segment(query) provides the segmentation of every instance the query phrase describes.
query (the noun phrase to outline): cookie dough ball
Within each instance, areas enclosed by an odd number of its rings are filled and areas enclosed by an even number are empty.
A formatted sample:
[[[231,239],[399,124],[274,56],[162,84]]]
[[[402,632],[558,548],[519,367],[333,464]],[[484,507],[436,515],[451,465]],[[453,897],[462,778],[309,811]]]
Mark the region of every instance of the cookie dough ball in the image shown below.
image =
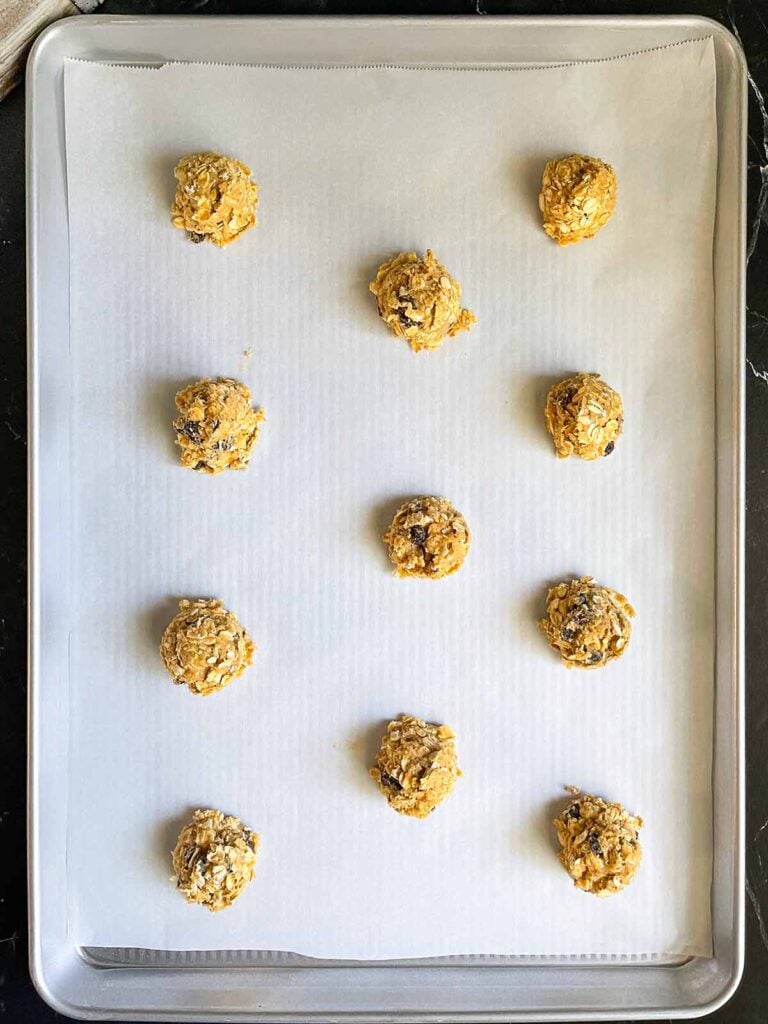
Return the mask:
[[[161,641],[160,652],[165,666],[175,684],[186,684],[193,694],[209,695],[222,689],[243,674],[252,661],[255,648],[249,635],[233,613],[225,609],[220,601],[204,599],[188,600],[179,601],[180,611],[166,628]]]
[[[553,439],[556,453],[559,458],[567,458],[573,455],[586,460],[594,460],[612,453],[623,426],[623,403],[620,395],[595,373],[581,373],[564,380],[553,386],[549,392],[545,409],[546,425]]]
[[[461,773],[457,764],[453,731],[445,725],[434,725],[408,715],[404,715],[388,724],[375,765],[370,772],[391,807],[397,812],[411,817],[424,818],[443,802],[453,789],[456,779]]]
[[[175,400],[180,416],[173,422],[177,445],[181,448],[181,465],[213,476],[226,469],[241,470],[247,466],[259,436],[260,423],[265,420],[264,411],[251,407],[251,393],[247,386],[231,378],[202,378],[177,393]]]
[[[377,300],[380,315],[395,336],[407,340],[413,350],[437,349],[446,337],[451,337],[475,323],[477,318],[468,310],[460,307],[461,289],[458,283],[435,257],[431,250],[427,250],[422,261],[415,252],[402,253],[382,265],[370,287]]]
[[[173,867],[177,889],[185,896],[187,902],[201,904],[212,912],[221,910],[229,906],[239,897],[254,876],[259,837],[235,817],[227,816],[213,809],[194,811],[193,820],[182,829],[172,856]]]
[[[557,651],[566,667],[576,667],[584,669],[599,668],[620,657],[625,651],[631,638],[631,619],[634,615],[634,609],[623,595],[600,585],[591,576],[560,583],[548,591],[546,605],[546,617],[539,623],[553,649]]]
[[[617,181],[613,168],[599,159],[577,153],[561,159],[549,161],[545,166],[539,198],[539,205],[543,218],[543,228],[546,234],[563,246],[574,244],[593,237],[611,218],[616,204]]]
[[[186,230],[190,239],[195,242],[211,241],[220,248],[226,246],[256,224],[256,209],[258,202],[258,185],[252,181],[250,168],[238,160],[211,152],[203,152],[190,155],[180,160],[174,171],[178,184],[171,211],[173,226]]]
[[[460,568],[469,550],[471,539],[469,528],[464,518],[447,499],[438,497],[419,497],[404,503],[398,510],[388,530],[383,537],[397,576],[437,579],[450,575]]]
[[[605,896],[619,891],[631,882],[641,862],[642,852],[637,833],[643,825],[642,819],[629,813],[618,803],[609,803],[594,795],[583,795],[574,800],[554,822],[561,850],[558,858],[578,888],[599,896]]]

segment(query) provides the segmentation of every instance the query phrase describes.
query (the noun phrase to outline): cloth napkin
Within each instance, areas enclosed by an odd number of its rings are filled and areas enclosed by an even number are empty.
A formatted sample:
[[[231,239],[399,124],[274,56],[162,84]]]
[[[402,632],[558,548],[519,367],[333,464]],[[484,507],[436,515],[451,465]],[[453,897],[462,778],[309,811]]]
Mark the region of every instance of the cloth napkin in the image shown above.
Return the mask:
[[[87,13],[97,7],[99,0],[78,0],[77,4],[69,0],[4,0],[0,5],[0,101],[4,98],[21,77],[24,62],[31,44],[42,29],[55,20],[72,14]]]

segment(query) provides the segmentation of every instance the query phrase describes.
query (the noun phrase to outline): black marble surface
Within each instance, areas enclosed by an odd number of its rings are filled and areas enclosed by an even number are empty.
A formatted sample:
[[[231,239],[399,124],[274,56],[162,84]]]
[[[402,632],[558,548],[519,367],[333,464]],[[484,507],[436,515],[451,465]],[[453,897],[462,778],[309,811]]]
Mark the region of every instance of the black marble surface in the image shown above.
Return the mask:
[[[749,130],[749,218],[747,406],[747,872],[746,969],[742,984],[730,1003],[710,1017],[714,1024],[764,1024],[768,1019],[768,777],[765,751],[768,746],[768,687],[763,672],[768,660],[768,323],[768,116],[763,94],[768,98],[768,2],[764,0],[694,0],[645,0],[594,0],[590,2],[511,0],[266,0],[262,3],[211,0],[105,0],[104,13],[219,14],[475,14],[702,14],[719,20],[738,34],[746,51],[751,75]],[[25,278],[24,95],[21,87],[0,105],[0,1021],[45,1023],[59,1018],[34,992],[27,971],[25,825],[26,690],[25,579],[26,569]]]

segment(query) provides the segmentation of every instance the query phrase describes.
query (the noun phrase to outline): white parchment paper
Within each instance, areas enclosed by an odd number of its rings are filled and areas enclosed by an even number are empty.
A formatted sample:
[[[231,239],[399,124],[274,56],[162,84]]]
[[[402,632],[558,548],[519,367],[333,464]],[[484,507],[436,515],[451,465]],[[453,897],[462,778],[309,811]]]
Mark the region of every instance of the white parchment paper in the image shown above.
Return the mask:
[[[178,65],[143,70],[70,62],[66,68],[66,137],[71,247],[70,400],[74,518],[70,667],[71,717],[67,892],[75,942],[182,949],[239,947],[290,950],[321,957],[381,958],[450,954],[707,954],[710,950],[714,447],[712,246],[716,163],[713,48],[707,39],[611,61],[528,70],[296,69]],[[175,390],[197,376],[222,374],[246,379],[268,419],[249,471],[210,479],[178,467],[170,428]],[[644,863],[630,890],[604,901],[575,890],[557,862],[551,818],[565,803],[566,783],[619,800],[644,817]],[[366,286],[384,257],[430,246],[458,279],[479,324],[435,353],[414,354],[382,326]],[[197,805],[237,813],[263,836],[257,878],[238,904],[219,916],[185,904],[171,884],[170,852],[180,825]],[[385,721],[404,711],[454,726],[463,774],[450,800],[425,822],[394,815],[366,774]],[[158,658],[158,639],[180,596],[217,595],[242,618],[260,649],[248,676],[208,700],[171,685]],[[586,573],[626,593],[638,609],[632,645],[624,660],[595,673],[566,672],[536,629],[547,583]],[[210,147],[249,162],[262,189],[259,227],[225,251],[190,243],[168,222],[175,162],[189,152]],[[617,214],[597,240],[562,251],[541,233],[536,191],[545,159],[575,151],[597,154],[615,165],[620,185]],[[462,572],[438,583],[395,579],[379,537],[402,498],[425,493],[448,495],[467,517],[475,542]],[[544,396],[553,380],[577,370],[600,371],[625,397],[626,431],[612,456],[596,464],[556,461],[542,419]]]

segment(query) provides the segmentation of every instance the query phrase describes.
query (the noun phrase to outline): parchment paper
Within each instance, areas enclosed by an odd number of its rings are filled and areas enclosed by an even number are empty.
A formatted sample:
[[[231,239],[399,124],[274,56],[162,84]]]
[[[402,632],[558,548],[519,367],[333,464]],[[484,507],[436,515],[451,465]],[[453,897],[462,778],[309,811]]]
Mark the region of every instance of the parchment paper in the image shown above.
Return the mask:
[[[71,378],[60,383],[71,405],[74,519],[70,665],[71,719],[67,890],[72,934],[76,943],[170,948],[272,948],[325,957],[380,958],[466,953],[543,954],[707,954],[710,950],[714,441],[712,246],[716,157],[713,47],[707,39],[611,61],[527,70],[297,69],[178,65],[144,70],[71,62],[66,66],[66,136],[71,242]],[[557,862],[551,818],[566,803],[566,783],[619,800],[644,817],[644,863],[630,890],[604,901],[577,891]],[[261,442],[248,472],[211,478],[180,469],[172,442],[173,395],[182,384],[205,374],[240,376],[267,413]],[[366,286],[384,257],[431,246],[459,281],[479,324],[435,353],[414,354],[383,327]],[[158,656],[158,640],[180,596],[217,595],[241,617],[259,648],[252,671],[224,692],[204,700],[170,684]],[[219,916],[185,904],[172,885],[169,853],[181,825],[197,805],[238,814],[263,836],[257,878],[237,905]],[[463,774],[450,800],[425,822],[394,815],[366,773],[386,721],[404,711],[454,726]],[[259,227],[225,251],[191,243],[169,224],[174,164],[185,153],[211,147],[249,162],[262,189]],[[537,630],[547,584],[586,573],[627,594],[638,610],[633,640],[625,659],[597,673],[566,672]],[[615,218],[595,241],[561,251],[541,233],[536,191],[545,159],[575,151],[602,156],[618,170],[619,202]],[[395,579],[379,538],[401,499],[422,493],[447,495],[467,517],[475,542],[462,572],[439,583]],[[612,457],[595,464],[556,460],[541,415],[547,387],[557,378],[578,370],[600,371],[625,397],[626,431]]]

